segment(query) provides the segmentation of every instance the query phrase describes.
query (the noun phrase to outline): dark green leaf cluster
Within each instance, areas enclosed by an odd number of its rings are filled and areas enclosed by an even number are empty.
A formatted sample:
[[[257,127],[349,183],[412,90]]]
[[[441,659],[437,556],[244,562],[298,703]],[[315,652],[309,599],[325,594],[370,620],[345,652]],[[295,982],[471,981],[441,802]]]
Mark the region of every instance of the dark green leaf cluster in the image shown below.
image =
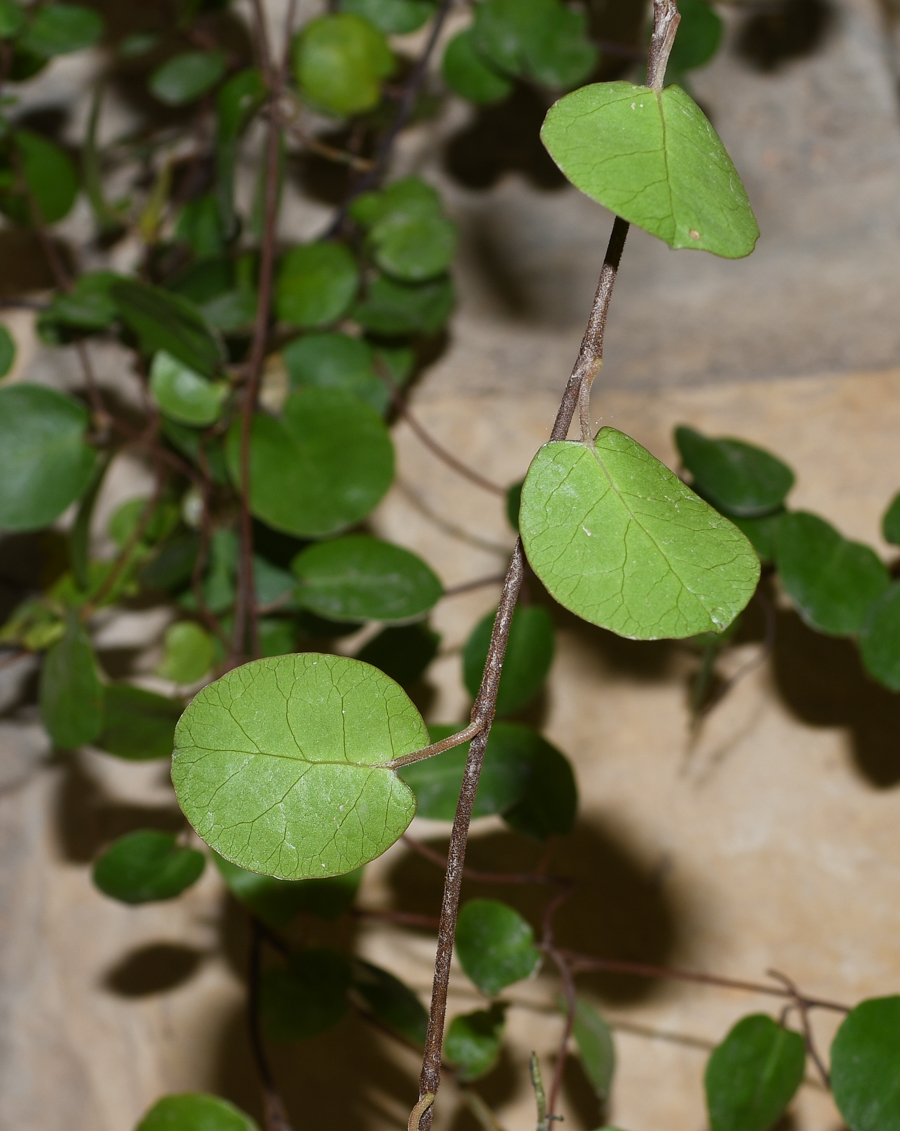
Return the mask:
[[[741,528],[751,541],[763,562],[774,567],[781,585],[801,617],[812,628],[827,635],[851,637],[858,642],[863,663],[870,675],[892,691],[900,691],[900,584],[893,580],[887,567],[871,547],[845,538],[827,520],[808,512],[787,510],[786,499],[794,484],[794,474],[786,464],[762,448],[731,438],[711,438],[683,425],[674,434],[684,467],[691,475],[693,489]],[[898,544],[899,495],[887,509],[882,524],[885,541]]]

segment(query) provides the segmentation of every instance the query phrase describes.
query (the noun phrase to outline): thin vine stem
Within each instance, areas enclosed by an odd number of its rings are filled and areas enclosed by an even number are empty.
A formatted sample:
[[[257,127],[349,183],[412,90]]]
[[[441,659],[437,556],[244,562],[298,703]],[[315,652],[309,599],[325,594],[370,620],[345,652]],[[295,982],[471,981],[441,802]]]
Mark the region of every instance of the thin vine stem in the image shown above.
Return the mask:
[[[265,1131],[292,1131],[284,1105],[275,1083],[264,1045],[260,1023],[260,996],[262,932],[256,920],[251,918],[251,929],[248,977],[247,1022],[252,1056],[261,1082],[263,1097],[264,1125]]]

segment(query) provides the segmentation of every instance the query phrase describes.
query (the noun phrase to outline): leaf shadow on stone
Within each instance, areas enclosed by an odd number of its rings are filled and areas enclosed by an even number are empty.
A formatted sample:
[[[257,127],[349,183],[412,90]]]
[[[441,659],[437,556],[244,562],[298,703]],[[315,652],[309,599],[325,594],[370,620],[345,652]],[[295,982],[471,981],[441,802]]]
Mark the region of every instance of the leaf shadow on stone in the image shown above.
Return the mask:
[[[202,952],[181,944],[161,942],[147,944],[128,953],[106,972],[102,980],[104,988],[120,997],[131,998],[141,998],[174,990],[188,981],[197,971],[204,957]]]
[[[778,0],[749,15],[738,32],[735,49],[737,55],[764,73],[774,72],[789,62],[815,54],[826,42],[836,22],[837,13],[829,0]]]
[[[680,912],[664,885],[665,860],[655,867],[648,867],[635,852],[597,821],[582,820],[568,837],[559,838],[550,871],[573,877],[578,885],[571,899],[561,908],[554,919],[558,944],[586,954],[663,965],[670,962],[682,932]],[[437,867],[411,851],[401,855],[386,877],[399,910],[438,915],[444,875]],[[466,860],[471,868],[494,872],[524,872],[537,866],[543,846],[509,830],[478,835],[477,829],[470,840]],[[494,898],[513,906],[536,928],[549,895],[546,887],[464,881],[462,899]],[[589,975],[579,980],[580,987],[605,1001],[619,1003],[641,1000],[654,991],[653,983],[627,975]],[[447,838],[428,842],[443,855],[447,848]]]
[[[60,755],[61,773],[56,802],[56,833],[60,854],[69,863],[89,863],[95,859],[100,850],[119,837],[139,829],[148,828],[168,832],[178,832],[186,827],[186,820],[174,804],[167,806],[152,806],[135,804],[110,797],[85,767],[83,757],[76,753]]]
[[[445,151],[444,164],[447,171],[458,183],[469,189],[484,190],[496,184],[504,174],[511,172],[522,173],[534,187],[547,190],[562,188],[568,183],[540,142],[540,129],[551,99],[535,89],[522,83],[517,83],[512,94],[501,103],[478,108],[471,122],[449,139]]]
[[[848,730],[856,767],[871,785],[877,788],[888,788],[900,784],[900,752],[897,745],[897,735],[900,730],[900,695],[894,694],[873,681],[864,671],[856,644],[850,639],[825,636],[806,626],[795,612],[779,610],[776,614],[775,639],[772,660],[773,675],[780,695],[795,716],[811,726],[841,728]]]

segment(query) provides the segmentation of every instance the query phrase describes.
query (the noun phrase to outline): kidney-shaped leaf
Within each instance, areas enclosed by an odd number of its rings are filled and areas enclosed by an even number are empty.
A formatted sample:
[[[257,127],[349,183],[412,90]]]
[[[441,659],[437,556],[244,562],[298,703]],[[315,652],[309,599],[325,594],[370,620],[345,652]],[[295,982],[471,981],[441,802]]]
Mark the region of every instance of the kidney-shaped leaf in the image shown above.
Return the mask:
[[[17,384],[0,389],[0,530],[35,530],[53,522],[88,486],[95,464],[95,451],[83,441],[88,423],[88,413],[80,403],[57,391],[34,385]]]
[[[473,1081],[487,1074],[495,1065],[499,1057],[505,1023],[505,1004],[496,1003],[488,1010],[480,1010],[454,1017],[448,1027],[444,1047],[444,1055],[456,1067],[459,1079],[465,1082]]]
[[[639,226],[676,248],[703,249],[724,257],[739,258],[751,253],[760,234],[742,183],[722,143],[696,103],[682,89],[673,85],[658,93],[648,87],[622,82],[590,84],[561,99],[549,110],[540,136],[559,168],[577,188],[624,219]]]
[[[233,895],[264,923],[276,928],[285,927],[299,912],[307,912],[325,919],[336,919],[351,906],[356,896],[362,876],[361,869],[342,875],[318,879],[291,881],[278,879],[245,870],[214,853],[214,859],[218,869]]]
[[[712,1131],[768,1131],[784,1112],[802,1080],[805,1066],[806,1052],[802,1036],[783,1027],[764,1014],[746,1016],[732,1028],[724,1040],[712,1053],[704,1073],[707,1104]]]
[[[725,629],[753,596],[760,572],[759,559],[744,534],[695,494],[638,443],[613,428],[601,429],[593,446],[567,441],[547,443],[535,456],[523,486],[520,520],[521,537],[531,566],[555,599],[580,617],[627,637],[638,639],[679,638]]]
[[[251,1117],[223,1099],[211,1095],[199,1093],[186,1093],[164,1096],[149,1110],[134,1131],[258,1131],[258,1126]]]
[[[95,744],[108,753],[129,760],[139,761],[171,757],[174,746],[174,733],[176,724],[183,710],[183,703],[131,685],[120,683],[105,687],[105,718],[103,730]]]
[[[328,619],[356,621],[368,619],[387,621],[410,620],[427,612],[442,597],[443,587],[431,568],[418,556],[403,548],[366,535],[349,535],[311,546],[297,555],[292,564],[293,571],[300,580],[296,599],[303,606]]]
[[[890,579],[887,569],[872,549],[863,544],[846,539],[826,521],[808,512],[793,512],[783,516],[779,521],[776,539],[776,561],[781,582],[803,619],[814,628],[833,635],[852,635],[860,631],[870,606],[889,587]]]
[[[675,439],[684,465],[693,477],[693,486],[707,500],[730,515],[753,516],[765,514],[779,507],[794,484],[794,475],[789,467],[766,450],[737,439],[725,438],[710,438],[686,426],[675,428]]]
[[[129,904],[139,904],[171,899],[179,895],[198,880],[204,868],[206,856],[197,850],[179,846],[175,835],[155,830],[147,829],[133,832],[118,839],[100,857],[94,865],[93,880],[100,891],[114,899]]]
[[[415,812],[415,795],[390,767],[391,760],[428,745],[428,733],[416,708],[399,686],[372,666],[345,657],[307,653],[254,661],[234,670],[203,689],[187,708],[177,728],[172,777],[181,807],[201,837],[225,858],[245,868],[284,879],[303,879],[347,873],[381,854],[403,834]]]
[[[305,388],[289,395],[281,420],[260,413],[254,418],[251,437],[250,501],[253,514],[274,528],[301,537],[325,537],[360,521],[374,509],[391,484],[394,469],[393,448],[385,423],[374,410],[350,394],[331,389]],[[237,422],[228,436],[228,464],[235,482],[240,482],[240,428]]]
[[[831,1085],[836,1104],[851,1131],[900,1131],[900,995],[865,1000],[850,1012],[839,1029],[831,1048]]]
[[[517,606],[511,623],[495,711],[499,717],[514,712],[525,706],[539,690],[549,671],[554,656],[554,636],[552,620],[546,609],[537,605]],[[491,611],[476,626],[463,649],[463,672],[465,685],[473,697],[478,693],[489,648],[495,613]]]
[[[541,962],[541,953],[534,944],[532,928],[515,909],[497,900],[480,899],[468,901],[460,909],[455,937],[457,954],[464,971],[485,996],[495,996],[507,986],[530,976]]]
[[[286,969],[270,969],[264,973],[260,988],[260,1009],[266,1032],[275,1040],[296,1041],[311,1038],[330,1028],[342,1019],[348,1009],[347,992],[351,983],[351,969],[349,961],[341,952],[327,948],[311,947],[291,954]]]

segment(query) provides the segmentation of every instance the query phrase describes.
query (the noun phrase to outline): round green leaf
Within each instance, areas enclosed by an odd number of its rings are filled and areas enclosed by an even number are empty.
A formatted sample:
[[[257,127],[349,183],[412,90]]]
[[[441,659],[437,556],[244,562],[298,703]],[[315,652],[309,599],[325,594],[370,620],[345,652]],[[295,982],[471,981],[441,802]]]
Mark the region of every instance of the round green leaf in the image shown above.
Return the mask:
[[[232,894],[258,918],[271,927],[280,928],[287,925],[301,912],[311,913],[328,920],[336,919],[347,911],[354,902],[362,877],[362,869],[332,877],[293,881],[283,880],[245,870],[214,853],[215,863]]]
[[[95,451],[83,441],[89,415],[80,403],[57,391],[34,385],[16,384],[0,389],[0,530],[30,530],[49,525],[87,488],[95,465]]]
[[[14,340],[8,329],[4,326],[0,324],[0,378],[5,377],[9,372],[14,362],[16,353],[16,348]]]
[[[448,44],[444,54],[442,68],[445,81],[459,95],[476,104],[488,104],[500,101],[509,95],[513,87],[512,81],[495,69],[477,52],[472,28],[459,32]]]
[[[210,425],[217,420],[221,412],[223,401],[229,389],[226,382],[213,383],[185,365],[163,350],[155,354],[150,373],[150,389],[162,412],[178,422],[200,427]]]
[[[559,168],[577,188],[624,219],[639,226],[676,248],[702,249],[727,258],[746,257],[754,248],[759,232],[742,183],[722,143],[696,103],[682,89],[673,85],[658,93],[649,88],[625,82],[591,84],[561,99],[548,112],[540,137]]]
[[[686,487],[672,472],[632,439],[612,428],[603,428],[591,446],[569,441],[552,442],[539,449],[523,485],[520,521],[522,540],[531,566],[555,599],[580,617],[624,636],[637,639],[681,638],[707,631],[723,631],[750,600],[759,578],[760,562],[751,545],[736,527]]]
[[[282,350],[282,356],[292,388],[307,386],[338,389],[356,396],[382,415],[391,401],[388,386],[375,370],[375,352],[366,341],[337,333],[314,333],[294,340]]]
[[[210,669],[214,660],[215,648],[213,637],[198,624],[191,621],[180,621],[170,626],[165,632],[165,650],[163,658],[157,669],[158,674],[179,684],[191,684],[202,678]]]
[[[379,856],[404,833],[415,812],[415,795],[389,766],[391,760],[428,745],[428,733],[415,707],[399,686],[372,666],[345,657],[306,653],[255,661],[234,670],[201,691],[187,708],[176,731],[173,780],[181,807],[201,837],[224,857],[245,868],[286,879],[302,879],[346,873]]]
[[[545,608],[535,605],[519,605],[513,614],[497,699],[496,712],[498,716],[514,713],[529,703],[541,688],[552,664],[554,649],[554,633],[552,619]],[[470,636],[463,650],[463,673],[465,685],[473,697],[478,693],[489,648],[495,613],[491,612],[480,621]]]
[[[370,238],[374,258],[378,266],[388,274],[407,282],[422,282],[444,272],[452,260],[456,250],[457,238],[456,225],[439,215],[421,213],[409,215],[397,214],[387,216],[371,229]]]
[[[156,98],[170,106],[179,106],[195,100],[214,86],[223,77],[226,67],[225,56],[220,50],[208,51],[192,51],[179,54],[168,60],[153,72],[149,81],[149,88]]]
[[[297,592],[298,603],[318,614],[333,620],[359,621],[369,619],[386,621],[411,620],[430,610],[443,594],[443,587],[431,568],[416,555],[398,546],[364,535],[350,535],[308,547],[293,560],[292,568],[300,583]]]
[[[13,136],[26,186],[43,222],[51,224],[63,219],[71,209],[78,192],[78,175],[72,162],[63,150],[40,135],[25,129],[17,129]],[[18,224],[31,225],[34,221],[32,207],[25,194],[17,190],[14,182],[11,186],[0,189],[0,209]]]
[[[679,0],[679,12],[681,17],[668,65],[670,74],[676,74],[686,70],[701,67],[712,59],[719,47],[723,32],[723,21],[706,0]]]
[[[882,532],[885,540],[894,545],[900,545],[900,492],[893,499],[882,519]]]
[[[212,378],[221,365],[222,356],[219,344],[210,332],[196,306],[182,296],[129,279],[124,279],[112,284],[109,292],[123,319],[138,336],[143,351],[149,355],[164,350],[190,368],[205,377]]]
[[[214,1096],[196,1093],[163,1096],[147,1113],[134,1131],[258,1131],[258,1126],[252,1118],[226,1101]]]
[[[297,83],[310,100],[324,111],[343,117],[371,109],[379,103],[382,82],[394,70],[394,59],[383,33],[367,20],[357,15],[345,13],[321,16],[309,22],[293,44],[293,65]]]
[[[182,703],[127,684],[117,683],[105,687],[105,720],[103,730],[96,742],[97,746],[109,753],[122,758],[135,761],[170,758],[173,750],[175,726],[183,710]]]
[[[864,665],[868,673],[893,692],[900,692],[900,582],[893,582],[871,605],[860,630],[859,645]]]
[[[388,971],[359,959],[354,959],[352,966],[352,980],[353,988],[377,1019],[409,1039],[420,1047],[424,1046],[428,1021],[428,1013],[415,992]]]
[[[453,285],[449,278],[442,277],[416,285],[396,281],[380,274],[368,284],[366,295],[354,308],[353,316],[360,325],[373,333],[388,336],[422,333],[434,333],[442,326],[451,313],[454,303]]]
[[[416,30],[435,14],[436,6],[434,0],[341,0],[340,7],[342,11],[354,14],[363,18],[380,30],[388,34],[406,34]]]
[[[706,1067],[705,1082],[707,1104],[712,1131],[769,1131],[785,1111],[803,1078],[806,1056],[804,1041],[800,1034],[787,1030],[764,1014],[743,1017],[730,1031],[723,1042],[713,1052]]]
[[[792,470],[780,460],[762,448],[731,438],[709,438],[686,426],[675,428],[675,439],[684,465],[693,477],[693,488],[715,506],[729,515],[754,516],[770,512],[782,505],[795,480]]]
[[[289,1041],[305,1040],[318,1035],[337,1024],[348,1011],[347,993],[351,983],[350,962],[339,951],[323,948],[308,948],[291,954],[286,969],[269,969],[263,975],[260,988],[260,1012],[267,1035],[276,1040]]]
[[[612,1034],[608,1024],[592,1005],[580,996],[576,1002],[573,1030],[573,1034],[578,1050],[579,1060],[599,1100],[604,1101],[608,1098],[616,1063],[615,1050]]]
[[[868,546],[843,538],[837,530],[824,520],[806,511],[786,514],[779,521],[776,539],[776,561],[781,582],[803,619],[813,628],[832,635],[853,635],[860,631],[870,606],[890,585],[890,577],[884,564]]]
[[[25,11],[22,5],[15,0],[0,0],[0,38],[8,38],[18,35],[25,23]]]
[[[851,1131],[900,1131],[900,1059],[897,1052],[900,1047],[900,995],[866,1000],[851,1011],[840,1027],[831,1048],[831,1085],[836,1104]]]
[[[64,635],[47,652],[41,673],[39,696],[42,721],[56,747],[63,749],[74,749],[95,739],[104,725],[104,689],[100,679],[92,646],[75,610],[68,610]]]
[[[356,658],[377,667],[405,688],[413,687],[436,656],[440,641],[440,635],[421,622],[412,624],[387,627],[366,643],[357,654]]]
[[[510,74],[530,78],[551,87],[562,88],[574,86],[586,78],[597,62],[597,51],[587,36],[587,19],[585,13],[573,11],[558,0],[485,0],[477,6],[473,32],[476,50],[499,69]]]
[[[314,328],[334,322],[344,314],[352,301],[359,283],[358,267],[350,251],[343,244],[320,242],[292,248],[281,262],[276,286],[275,301],[277,315],[280,320],[302,328]]]
[[[512,907],[495,900],[480,899],[468,901],[459,911],[455,940],[456,952],[465,973],[485,996],[495,996],[507,986],[531,976],[540,964],[541,954],[533,942],[534,933],[530,925]]]
[[[254,418],[251,439],[251,509],[256,516],[274,528],[301,537],[325,537],[360,521],[373,510],[391,485],[394,469],[393,447],[382,417],[355,397],[332,389],[306,388],[289,395],[281,420],[260,414]],[[236,483],[240,481],[240,430],[238,422],[229,433],[227,451],[230,471]]]
[[[489,1010],[481,1010],[454,1017],[448,1026],[443,1051],[447,1059],[456,1066],[459,1079],[464,1082],[473,1081],[485,1075],[493,1069],[499,1057],[505,1025],[505,1005],[496,1002]]]
[[[205,856],[199,851],[178,846],[176,835],[154,830],[139,830],[117,839],[99,858],[93,867],[93,880],[98,889],[110,897],[127,904],[140,904],[171,899],[179,895],[198,880],[205,866]]]
[[[84,6],[72,4],[47,4],[38,8],[25,37],[25,44],[28,50],[43,57],[51,57],[84,49],[93,45],[100,39],[104,31],[104,21],[97,12]]]

